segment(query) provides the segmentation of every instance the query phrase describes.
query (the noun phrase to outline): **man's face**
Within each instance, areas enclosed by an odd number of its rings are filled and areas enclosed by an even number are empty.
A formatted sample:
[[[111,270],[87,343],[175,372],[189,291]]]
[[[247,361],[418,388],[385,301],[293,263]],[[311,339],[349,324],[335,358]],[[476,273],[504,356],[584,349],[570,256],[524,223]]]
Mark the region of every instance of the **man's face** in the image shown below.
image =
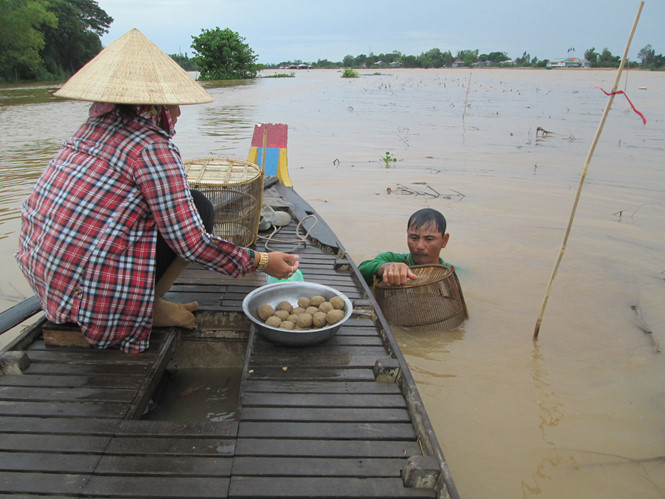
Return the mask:
[[[410,226],[407,230],[407,241],[410,252],[412,254],[415,264],[419,265],[432,264],[438,264],[440,251],[445,247],[448,241],[449,234],[444,235],[438,232],[434,224],[429,224],[416,229]]]

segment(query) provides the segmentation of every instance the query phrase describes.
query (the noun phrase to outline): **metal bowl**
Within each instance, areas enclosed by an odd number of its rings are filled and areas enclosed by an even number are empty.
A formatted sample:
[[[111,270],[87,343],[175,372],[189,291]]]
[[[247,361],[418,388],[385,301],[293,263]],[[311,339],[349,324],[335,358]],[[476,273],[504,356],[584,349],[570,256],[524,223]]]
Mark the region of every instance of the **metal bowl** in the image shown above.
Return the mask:
[[[262,286],[249,293],[243,301],[243,311],[252,322],[256,324],[260,334],[269,340],[284,345],[310,345],[322,342],[334,335],[342,325],[351,315],[353,308],[351,301],[342,293],[330,287],[316,283],[304,282],[281,282]],[[335,296],[343,297],[345,304],[345,316],[337,323],[320,329],[302,330],[289,330],[270,327],[261,320],[258,315],[258,310],[261,305],[268,304],[276,308],[280,302],[286,300],[296,308],[298,298],[303,296],[310,297],[320,295],[328,300]]]

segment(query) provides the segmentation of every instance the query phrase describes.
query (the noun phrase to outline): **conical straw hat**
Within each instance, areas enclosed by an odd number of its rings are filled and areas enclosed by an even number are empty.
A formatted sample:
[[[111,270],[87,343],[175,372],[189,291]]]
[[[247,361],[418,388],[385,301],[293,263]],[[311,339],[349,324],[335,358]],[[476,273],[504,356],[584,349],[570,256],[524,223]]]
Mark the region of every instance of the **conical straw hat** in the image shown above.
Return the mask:
[[[54,95],[72,99],[123,104],[193,104],[211,102],[213,97],[195,81],[174,60],[136,29],[133,29],[110,44],[69,79]]]

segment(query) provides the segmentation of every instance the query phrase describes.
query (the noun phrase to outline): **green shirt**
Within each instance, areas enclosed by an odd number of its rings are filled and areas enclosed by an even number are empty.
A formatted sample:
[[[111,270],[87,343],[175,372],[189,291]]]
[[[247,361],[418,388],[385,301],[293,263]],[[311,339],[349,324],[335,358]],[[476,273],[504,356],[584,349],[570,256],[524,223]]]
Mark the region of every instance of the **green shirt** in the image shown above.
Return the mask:
[[[404,263],[411,267],[412,266],[416,265],[411,254],[412,253],[401,253],[385,252],[376,256],[374,259],[363,261],[358,267],[366,282],[371,286],[373,285],[373,276],[378,275],[379,268],[382,264],[391,262],[398,263]],[[445,265],[450,265],[441,258],[439,256],[439,263]]]

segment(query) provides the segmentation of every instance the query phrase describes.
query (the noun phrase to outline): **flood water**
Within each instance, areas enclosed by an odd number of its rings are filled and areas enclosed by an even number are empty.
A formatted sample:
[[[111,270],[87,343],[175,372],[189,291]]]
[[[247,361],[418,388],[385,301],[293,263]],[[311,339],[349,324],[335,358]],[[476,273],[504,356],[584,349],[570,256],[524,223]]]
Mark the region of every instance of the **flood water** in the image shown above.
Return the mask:
[[[297,71],[295,78],[264,79],[210,88],[214,103],[183,107],[175,140],[185,159],[210,156],[246,158],[255,122],[280,122],[289,124],[288,165],[295,188],[326,219],[356,263],[385,250],[406,251],[406,220],[414,210],[428,205],[446,214],[451,239],[442,256],[456,266],[471,317],[460,330],[446,334],[394,331],[412,371],[462,498],[566,497],[665,498],[665,351],[665,277],[665,73],[626,71],[619,86],[648,120],[645,127],[622,95],[616,97],[591,161],[562,262],[550,294],[537,343],[532,341],[534,327],[571,212],[580,176],[608,99],[597,87],[611,90],[617,72],[608,70],[390,70],[346,80],[335,70]],[[14,86],[0,89],[0,247],[4,279],[0,282],[0,309],[8,308],[31,292],[11,257],[16,248],[20,204],[61,142],[86,118],[87,103],[52,99],[49,86]],[[387,169],[381,158],[388,152],[398,160]]]

